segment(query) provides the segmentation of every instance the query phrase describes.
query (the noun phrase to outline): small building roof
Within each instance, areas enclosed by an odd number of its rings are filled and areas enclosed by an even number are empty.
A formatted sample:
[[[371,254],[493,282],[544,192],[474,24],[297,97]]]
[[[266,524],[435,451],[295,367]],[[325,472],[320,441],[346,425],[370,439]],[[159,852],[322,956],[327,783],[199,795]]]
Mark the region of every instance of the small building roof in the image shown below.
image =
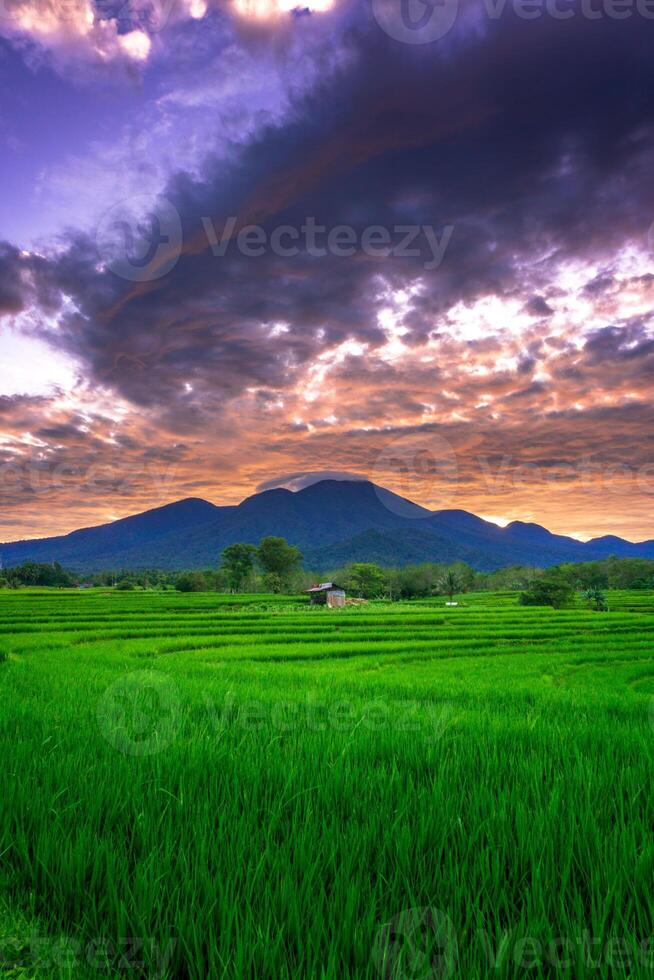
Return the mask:
[[[308,593],[316,593],[325,591],[339,590],[344,591],[343,587],[334,582],[325,582],[313,586],[309,589],[304,591]]]

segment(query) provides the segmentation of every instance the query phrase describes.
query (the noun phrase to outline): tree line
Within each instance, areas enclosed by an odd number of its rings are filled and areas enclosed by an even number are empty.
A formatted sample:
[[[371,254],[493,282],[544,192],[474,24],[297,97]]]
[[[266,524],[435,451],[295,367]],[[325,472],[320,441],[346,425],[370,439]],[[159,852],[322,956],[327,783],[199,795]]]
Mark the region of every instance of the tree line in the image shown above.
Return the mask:
[[[189,571],[168,571],[157,569],[102,571],[90,574],[77,574],[64,569],[59,563],[45,564],[30,562],[0,571],[0,587],[36,586],[65,588],[86,585],[113,587],[123,590],[138,588],[173,589],[183,592],[200,591],[297,593],[320,581],[332,580],[343,586],[350,595],[367,599],[384,598],[391,600],[421,598],[438,595],[454,596],[473,591],[511,591],[524,593],[539,602],[546,593],[564,603],[571,593],[610,589],[654,589],[654,560],[637,558],[613,558],[583,563],[567,563],[545,569],[529,566],[512,566],[489,572],[476,571],[464,562],[444,563],[429,562],[390,569],[371,562],[354,562],[342,567],[317,573],[302,569],[302,553],[282,537],[267,536],[257,545],[241,542],[230,545],[223,550],[215,568]]]
[[[73,587],[79,582],[74,574],[64,570],[57,561],[50,564],[42,564],[29,561],[21,565],[0,571],[0,588],[15,588],[21,586],[60,587],[58,588]]]

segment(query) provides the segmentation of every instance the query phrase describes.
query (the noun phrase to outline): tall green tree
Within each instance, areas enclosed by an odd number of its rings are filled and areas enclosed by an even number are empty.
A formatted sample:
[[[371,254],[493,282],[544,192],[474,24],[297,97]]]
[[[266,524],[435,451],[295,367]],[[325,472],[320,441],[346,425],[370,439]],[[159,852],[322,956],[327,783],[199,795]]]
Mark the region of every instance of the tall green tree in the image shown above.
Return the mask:
[[[454,595],[463,590],[462,582],[460,578],[453,569],[449,569],[443,577],[438,581],[438,588],[440,592],[449,596],[449,600],[452,601]]]
[[[228,586],[232,592],[241,592],[253,572],[255,560],[257,556],[257,549],[254,545],[245,543],[235,543],[226,547],[221,553],[221,567],[226,575]]]
[[[451,569],[458,581],[458,587],[456,591],[460,593],[469,592],[474,584],[475,578],[475,570],[463,561],[456,561],[451,564]]]
[[[297,571],[303,558],[298,548],[289,544],[283,537],[267,536],[261,540],[256,553],[259,564],[264,572],[267,585],[273,592],[281,592],[289,587],[292,574]]]
[[[347,574],[347,584],[350,590],[360,597],[366,599],[378,598],[386,592],[387,588],[386,575],[381,567],[373,563],[354,563],[349,566]]]

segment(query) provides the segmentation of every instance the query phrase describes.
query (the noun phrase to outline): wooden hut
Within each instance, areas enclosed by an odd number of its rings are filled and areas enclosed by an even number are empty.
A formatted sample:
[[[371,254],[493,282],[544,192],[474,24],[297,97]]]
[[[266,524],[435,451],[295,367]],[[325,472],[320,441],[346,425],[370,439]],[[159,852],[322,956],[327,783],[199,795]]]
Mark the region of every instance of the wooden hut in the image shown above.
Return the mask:
[[[325,605],[331,608],[337,608],[345,605],[345,590],[335,582],[324,582],[316,585],[305,591],[310,595],[311,605]]]

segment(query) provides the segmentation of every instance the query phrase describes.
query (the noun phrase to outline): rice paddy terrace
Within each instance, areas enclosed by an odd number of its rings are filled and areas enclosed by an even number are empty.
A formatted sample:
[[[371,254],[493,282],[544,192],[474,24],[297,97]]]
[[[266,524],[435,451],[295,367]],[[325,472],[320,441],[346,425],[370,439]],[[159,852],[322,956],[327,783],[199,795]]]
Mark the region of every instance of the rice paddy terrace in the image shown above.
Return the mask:
[[[651,592],[609,593],[610,612],[519,607],[515,594],[475,594],[449,609],[442,599],[325,610],[291,597],[186,595],[169,592],[25,592],[0,592],[0,729],[3,791],[0,800],[0,971],[9,976],[320,977],[651,976],[654,972],[654,727],[654,596]]]

